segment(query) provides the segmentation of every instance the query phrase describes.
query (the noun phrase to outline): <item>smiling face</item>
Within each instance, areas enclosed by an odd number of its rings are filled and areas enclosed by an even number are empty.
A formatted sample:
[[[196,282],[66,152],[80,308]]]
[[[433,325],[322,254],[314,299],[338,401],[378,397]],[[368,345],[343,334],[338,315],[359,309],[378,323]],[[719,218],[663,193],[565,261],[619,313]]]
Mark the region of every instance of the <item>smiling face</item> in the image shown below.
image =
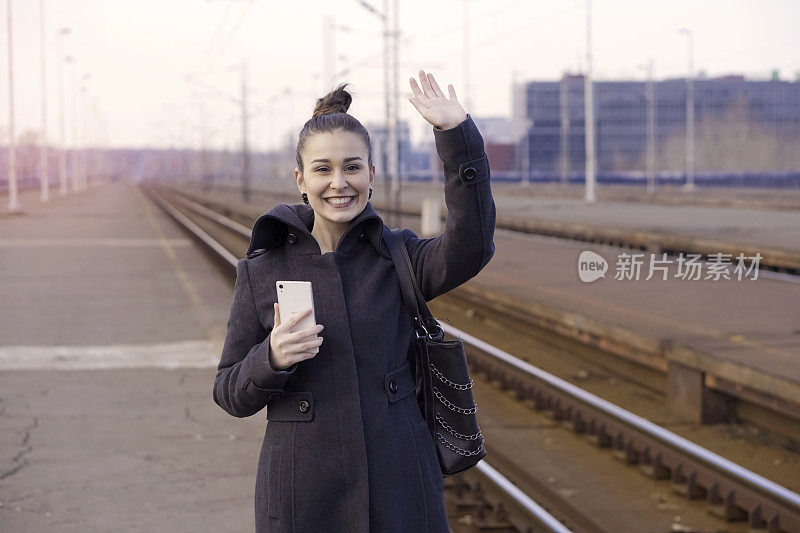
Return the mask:
[[[367,146],[357,134],[340,129],[330,132],[319,132],[308,137],[302,154],[303,170],[295,168],[295,176],[299,190],[307,193],[309,203],[322,223],[331,227],[345,225],[364,210],[369,198],[369,190],[374,181],[375,165],[368,166],[368,155]]]

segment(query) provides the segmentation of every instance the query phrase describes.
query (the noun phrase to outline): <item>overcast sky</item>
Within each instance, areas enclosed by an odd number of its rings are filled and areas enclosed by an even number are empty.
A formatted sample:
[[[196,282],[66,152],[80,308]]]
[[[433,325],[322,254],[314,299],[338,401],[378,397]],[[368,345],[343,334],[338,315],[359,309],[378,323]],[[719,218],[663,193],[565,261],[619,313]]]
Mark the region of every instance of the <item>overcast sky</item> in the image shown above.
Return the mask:
[[[45,0],[47,56],[48,140],[58,143],[58,27],[69,27],[72,33],[64,38],[64,54],[76,57],[80,84],[85,73],[87,92],[103,122],[99,144],[111,146],[198,146],[204,131],[208,146],[237,148],[240,142],[239,107],[232,98],[240,94],[238,65],[244,57],[249,63],[252,144],[257,150],[273,146],[292,131],[296,134],[312,113],[315,100],[329,89],[323,82],[323,16],[333,13],[336,24],[348,27],[335,32],[340,68],[352,67],[340,81],[349,81],[355,98],[349,112],[365,123],[383,120],[381,22],[354,0],[73,0]],[[695,33],[696,69],[710,76],[734,73],[764,79],[776,68],[783,79],[796,80],[800,69],[800,2],[792,0],[595,0],[592,4],[595,79],[644,79],[643,63],[653,57],[656,78],[684,76],[687,68],[687,40],[677,29],[687,27]],[[513,70],[526,79],[555,80],[566,70],[577,72],[584,62],[586,0],[535,1],[531,0],[469,0],[469,35],[471,51],[472,115],[510,115]],[[411,122],[414,141],[433,133],[406,98],[411,95],[407,79],[421,68],[433,72],[442,87],[453,82],[460,101],[466,103],[462,58],[462,0],[401,0],[400,117]],[[13,0],[13,28],[16,134],[41,130],[39,0]],[[2,27],[0,130],[4,144],[9,134],[6,11],[9,0],[3,0]],[[64,69],[67,110],[67,141],[71,141],[72,66]],[[365,0],[381,10],[382,0]],[[187,81],[187,73],[201,81]]]

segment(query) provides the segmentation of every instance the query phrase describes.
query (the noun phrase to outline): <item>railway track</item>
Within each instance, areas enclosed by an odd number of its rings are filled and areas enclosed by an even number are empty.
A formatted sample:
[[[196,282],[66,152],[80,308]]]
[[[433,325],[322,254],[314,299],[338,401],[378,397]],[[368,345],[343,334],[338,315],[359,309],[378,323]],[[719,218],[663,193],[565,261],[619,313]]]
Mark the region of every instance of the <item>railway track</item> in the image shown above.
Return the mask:
[[[494,389],[539,413],[560,429],[559,438],[571,434],[573,439],[581,439],[597,449],[592,453],[614,457],[627,469],[635,467],[647,482],[661,486],[666,482],[672,491],[695,503],[703,503],[704,511],[713,520],[691,530],[692,517],[686,515],[677,528],[673,520],[671,531],[741,531],[800,532],[800,496],[793,492],[665,429],[443,322],[446,333],[462,338],[468,351],[472,372],[486,378],[477,403],[490,406],[488,391]],[[565,525],[574,531],[638,531],[642,529],[611,529],[589,512],[537,480],[530,471],[520,467],[519,457],[507,452],[505,447],[487,445],[490,455],[474,470],[444,480],[455,531],[557,531]],[[150,197],[190,232],[229,273],[238,258],[236,253],[247,247],[251,230],[242,223],[165,189],[147,186],[144,191]],[[536,493],[537,505],[527,494]],[[527,420],[533,415],[523,414],[521,420]],[[499,470],[490,467],[496,461]],[[556,516],[556,521],[543,507]]]

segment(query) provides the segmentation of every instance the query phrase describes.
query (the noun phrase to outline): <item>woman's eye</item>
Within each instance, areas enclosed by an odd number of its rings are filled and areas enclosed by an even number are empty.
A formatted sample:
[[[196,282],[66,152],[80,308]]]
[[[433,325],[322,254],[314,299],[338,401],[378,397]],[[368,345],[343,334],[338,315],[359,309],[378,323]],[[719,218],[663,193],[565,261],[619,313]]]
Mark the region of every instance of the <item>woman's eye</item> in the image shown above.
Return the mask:
[[[360,167],[357,165],[350,165],[345,169],[348,170],[358,170]],[[328,167],[317,167],[314,172],[323,172],[328,170]]]

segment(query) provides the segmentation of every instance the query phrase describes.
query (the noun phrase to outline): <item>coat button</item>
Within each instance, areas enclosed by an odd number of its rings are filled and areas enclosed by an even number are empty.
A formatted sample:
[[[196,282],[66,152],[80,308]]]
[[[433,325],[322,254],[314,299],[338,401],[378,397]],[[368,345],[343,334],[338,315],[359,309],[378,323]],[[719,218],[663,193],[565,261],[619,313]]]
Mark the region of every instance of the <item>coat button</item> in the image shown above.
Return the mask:
[[[464,170],[464,175],[465,179],[470,180],[474,178],[476,173],[476,169],[473,167],[469,167]]]
[[[296,237],[294,233],[289,233],[287,237],[287,238],[290,243],[294,244],[296,240]]]
[[[390,380],[389,385],[389,389],[392,394],[394,394],[397,392],[398,388],[397,382],[394,380]]]
[[[362,232],[359,237],[359,238],[363,239],[365,236],[364,232],[363,234]]]
[[[304,413],[308,411],[309,407],[309,402],[305,400],[303,400],[299,402],[299,410]]]

